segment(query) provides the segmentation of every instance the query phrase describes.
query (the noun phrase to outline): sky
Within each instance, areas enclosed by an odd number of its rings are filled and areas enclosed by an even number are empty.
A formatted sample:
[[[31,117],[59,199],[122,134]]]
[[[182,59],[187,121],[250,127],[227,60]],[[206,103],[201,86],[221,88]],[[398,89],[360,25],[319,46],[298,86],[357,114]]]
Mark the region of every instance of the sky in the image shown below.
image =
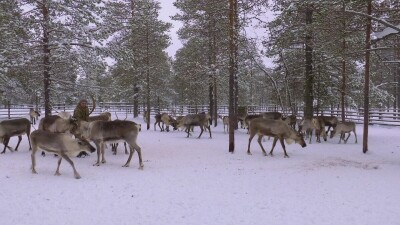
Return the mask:
[[[174,0],[160,0],[161,9],[160,11],[159,18],[164,21],[169,22],[173,25],[169,33],[171,40],[171,45],[167,48],[167,52],[169,56],[174,57],[177,50],[183,46],[181,42],[178,37],[177,32],[182,26],[182,22],[172,20],[170,17],[178,13],[179,11],[173,4]],[[261,43],[262,38],[268,35],[264,31],[264,30],[256,28],[256,23],[253,23],[252,25],[246,28],[246,36],[259,39]],[[272,12],[268,12],[263,19],[265,21],[269,21],[275,17]],[[273,66],[272,59],[264,57],[263,59],[264,63],[268,66]],[[258,48],[261,49],[261,45],[262,44],[258,43]]]
[[[171,38],[171,44],[167,49],[169,56],[173,57],[178,49],[182,47],[182,44],[178,37],[177,32],[182,25],[182,23],[181,22],[172,20],[170,17],[174,15],[180,11],[175,7],[173,5],[174,0],[161,0],[160,3],[161,7],[162,7],[160,11],[159,18],[164,21],[172,23],[172,27],[169,33],[169,34]]]
[[[75,179],[71,165],[63,159],[60,168],[61,175],[54,176],[58,159],[51,154],[44,157],[40,156],[40,151],[36,153],[36,174],[31,173],[31,153],[26,135],[23,135],[18,151],[0,154],[0,213],[0,224],[33,225],[55,225],[86,224],[107,225],[111,224],[126,225],[134,224],[169,225],[257,225],[261,224],[290,225],[306,224],[311,225],[398,225],[400,220],[400,147],[398,139],[400,127],[372,125],[369,130],[369,150],[367,154],[362,153],[363,134],[362,125],[357,125],[358,144],[352,134],[347,144],[338,144],[339,136],[317,144],[314,139],[304,148],[295,143],[285,145],[290,158],[285,158],[280,143],[276,145],[273,156],[264,156],[255,137],[250,146],[252,155],[247,154],[249,136],[244,128],[235,132],[235,153],[228,153],[228,136],[219,120],[217,127],[211,127],[212,140],[207,132],[197,139],[200,130],[197,126],[189,139],[183,131],[160,132],[159,128],[155,131],[152,126],[150,130],[142,129],[136,141],[141,148],[144,166],[143,170],[139,170],[138,156],[135,151],[129,167],[122,167],[128,159],[120,143],[117,155],[112,154],[109,146],[105,151],[106,163],[94,167],[97,157],[95,152],[84,158],[70,157],[82,179]],[[261,144],[269,151],[273,141],[266,138]],[[133,119],[131,115],[127,119],[145,125],[141,117]],[[18,138],[12,137],[9,144],[15,148]],[[118,118],[124,118],[126,113],[120,112]]]

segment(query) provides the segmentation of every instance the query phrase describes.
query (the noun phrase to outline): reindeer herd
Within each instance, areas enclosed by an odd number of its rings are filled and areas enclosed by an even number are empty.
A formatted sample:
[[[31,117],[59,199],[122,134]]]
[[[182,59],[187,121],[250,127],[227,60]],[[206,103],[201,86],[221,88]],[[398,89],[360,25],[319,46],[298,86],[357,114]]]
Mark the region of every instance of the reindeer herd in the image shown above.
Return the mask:
[[[79,180],[80,176],[70,158],[84,152],[92,153],[97,151],[97,160],[94,166],[98,166],[106,162],[105,155],[106,144],[111,144],[111,149],[116,155],[118,142],[124,141],[125,153],[130,155],[123,167],[128,167],[135,151],[138,153],[139,169],[144,168],[141,149],[137,144],[138,133],[141,129],[141,125],[126,119],[120,119],[112,120],[110,112],[104,112],[96,116],[90,116],[88,121],[79,121],[72,117],[71,113],[61,112],[57,115],[52,115],[41,119],[37,130],[31,133],[31,129],[40,115],[37,111],[30,110],[29,115],[31,120],[23,118],[0,121],[0,143],[4,143],[4,148],[1,154],[5,153],[7,149],[14,151],[8,144],[11,137],[18,136],[18,142],[14,150],[17,151],[23,135],[27,135],[31,153],[32,164],[31,169],[36,175],[36,153],[39,149],[56,154],[59,158],[55,175],[60,175],[59,169],[62,159],[68,162],[73,169],[75,178]],[[321,142],[321,136],[326,141],[330,129],[333,128],[330,134],[330,138],[340,134],[340,141],[347,142],[352,131],[355,136],[355,143],[357,143],[356,131],[354,122],[339,122],[335,116],[316,116],[312,118],[299,119],[294,115],[284,117],[280,112],[267,112],[259,114],[247,115],[238,117],[241,127],[248,130],[249,137],[247,153],[251,154],[250,148],[251,142],[255,135],[258,135],[258,142],[264,155],[268,155],[261,142],[264,136],[273,137],[273,143],[269,155],[273,156],[273,151],[278,140],[279,140],[284,152],[284,157],[289,157],[286,151],[285,143],[290,144],[294,142],[305,148],[306,144],[304,138],[308,138],[311,144],[313,132],[316,137],[316,142]],[[191,134],[197,125],[201,131],[198,137],[200,139],[204,131],[209,132],[209,138],[213,138],[210,126],[212,117],[207,113],[191,114],[174,118],[166,113],[154,115],[154,131],[157,125],[162,132],[170,132],[170,125],[174,131],[180,129],[187,133],[187,139]],[[223,123],[225,133],[225,126],[229,126],[229,118],[225,116],[219,116]],[[149,115],[145,112],[143,116],[144,120],[149,119]],[[129,145],[129,153],[126,146]],[[94,142],[95,147],[90,144]],[[347,138],[344,137],[347,132]]]

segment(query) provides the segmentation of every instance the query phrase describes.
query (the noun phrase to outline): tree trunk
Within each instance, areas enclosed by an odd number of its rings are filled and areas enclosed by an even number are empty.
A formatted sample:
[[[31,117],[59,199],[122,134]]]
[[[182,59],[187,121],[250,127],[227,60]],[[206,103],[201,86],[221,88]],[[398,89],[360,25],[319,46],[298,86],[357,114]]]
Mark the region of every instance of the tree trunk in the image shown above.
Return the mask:
[[[138,117],[139,111],[139,100],[138,102],[139,94],[139,88],[135,82],[134,87],[134,94],[133,99],[134,97],[133,104],[133,108],[134,106],[133,112],[134,118]]]
[[[49,32],[48,34],[49,27],[48,27],[50,19],[49,17],[49,13],[48,4],[47,0],[42,0],[44,1],[40,4],[41,6],[43,18],[42,28],[43,30],[43,67],[44,65],[43,72],[44,94],[45,116],[46,117],[50,116],[51,114],[51,110],[50,89],[50,69],[51,71],[50,62],[50,58],[49,37]]]
[[[342,26],[343,24],[343,29],[342,52],[342,76],[341,95],[341,119],[343,123],[345,120],[345,104],[346,86],[346,61],[345,57],[346,51],[346,42],[345,38],[346,36],[345,32],[346,28],[346,20],[344,16],[345,14],[345,2],[343,2],[343,21]]]
[[[237,45],[237,32],[236,28],[237,4],[237,0],[229,0],[229,52],[230,50],[229,59],[229,152],[233,153],[235,148],[234,141],[234,134],[236,118],[235,117],[235,80],[237,69],[236,61],[237,49],[236,45]]]
[[[366,38],[366,42],[365,40],[366,45],[365,62],[365,76],[364,97],[364,123],[363,144],[363,153],[366,153],[368,150],[368,136],[369,114],[369,93],[370,71],[370,44],[370,37],[372,28],[371,19],[367,17]],[[372,10],[372,4],[371,0],[368,1],[367,14],[371,16]]]
[[[213,78],[214,72],[213,57],[214,50],[213,47],[213,29],[214,29],[212,20],[212,15],[209,16],[208,31],[208,51],[209,49],[208,58],[208,66],[209,72],[208,70],[209,76],[208,74],[209,92],[209,112],[211,117],[213,117],[214,113],[214,94],[213,96],[214,88],[214,80]],[[212,121],[211,119],[211,124],[209,125],[212,125]]]
[[[313,70],[313,54],[312,39],[313,39],[311,31],[311,27],[313,20],[312,21],[313,10],[309,5],[306,10],[306,23],[307,31],[305,39],[305,89],[304,100],[305,104],[304,115],[305,118],[312,118],[313,114],[313,99],[314,101],[313,90],[314,79]]]
[[[150,68],[149,49],[150,51],[149,42],[149,37],[148,30],[149,28],[147,26],[146,31],[146,70],[146,81],[147,85],[146,87],[147,91],[146,95],[147,111],[148,111],[147,116],[147,130],[151,129],[150,128],[150,114],[151,110],[150,99]]]

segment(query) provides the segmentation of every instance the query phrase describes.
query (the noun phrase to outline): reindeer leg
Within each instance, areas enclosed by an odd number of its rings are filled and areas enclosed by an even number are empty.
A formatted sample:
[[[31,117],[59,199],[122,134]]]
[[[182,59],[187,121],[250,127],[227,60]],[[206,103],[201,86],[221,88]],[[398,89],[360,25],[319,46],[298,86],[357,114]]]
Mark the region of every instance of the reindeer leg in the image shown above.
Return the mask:
[[[100,146],[101,148],[102,161],[100,162],[105,163],[106,163],[105,156],[105,145],[103,141]]]
[[[201,132],[198,138],[199,140],[204,130],[203,126],[200,125]]]
[[[100,143],[99,142],[95,142],[97,153],[97,162],[92,166],[99,166],[100,164],[100,153],[101,149],[100,148]]]
[[[355,130],[353,130],[353,132],[355,136],[355,143],[357,143],[357,136]]]
[[[250,145],[253,138],[254,138],[255,134],[250,134],[249,140],[247,153],[248,155],[252,155],[250,151]]]
[[[210,139],[212,139],[211,131],[210,126],[209,124],[208,128],[210,135]]]
[[[22,139],[22,136],[18,136],[18,141],[17,145],[15,149],[15,151],[18,151],[18,148]]]
[[[60,176],[61,175],[59,171],[60,166],[62,159],[62,157],[60,157],[58,161],[58,164],[57,169],[55,173],[56,176]]]
[[[118,143],[112,143],[111,146],[111,148],[114,156],[115,154],[116,156],[117,152]]]
[[[3,154],[4,154],[6,150],[7,147],[12,153],[13,151],[13,149],[9,146],[8,146],[10,138],[11,137],[5,137],[3,138],[4,150],[0,153]]]
[[[37,150],[37,148],[35,144],[33,150],[32,148],[31,158],[32,162],[31,169],[33,174],[37,174],[36,169],[35,171],[36,161],[35,155]]]
[[[268,155],[263,147],[262,142],[263,135],[259,135],[258,140],[258,142],[263,152],[264,156],[267,156]]]
[[[30,147],[29,150],[32,150],[30,138],[30,134],[27,133],[27,135],[29,146]]]
[[[125,143],[124,141],[125,153],[126,154],[128,154],[127,147],[126,141]]]
[[[348,137],[344,140],[344,143],[346,144],[351,134],[349,131]]]
[[[127,162],[122,166],[125,167],[129,167],[131,159],[132,159],[135,149],[130,145],[129,148],[130,146],[130,152]]]
[[[275,146],[278,139],[276,136],[273,141],[272,149],[271,150],[269,154],[272,156],[273,156],[273,151]]]
[[[138,152],[139,164],[139,169],[143,169],[144,165],[143,164],[141,152],[141,148],[134,142],[130,142],[132,143],[128,143],[130,147],[130,154],[128,158],[128,160],[124,166],[122,167],[129,167],[130,162],[132,157],[135,150]]]
[[[62,152],[61,153],[62,158],[63,158],[68,162],[69,162],[72,167],[74,172],[74,176],[76,179],[80,179],[81,177],[75,168],[74,164],[70,158]]]
[[[280,142],[282,147],[283,147],[284,154],[285,156],[283,157],[288,158],[290,157],[288,155],[285,148],[284,139],[282,138],[280,138]]]
[[[186,130],[184,131],[186,131],[188,135],[187,134],[187,138],[189,138],[189,134],[190,128],[189,126],[186,126]]]

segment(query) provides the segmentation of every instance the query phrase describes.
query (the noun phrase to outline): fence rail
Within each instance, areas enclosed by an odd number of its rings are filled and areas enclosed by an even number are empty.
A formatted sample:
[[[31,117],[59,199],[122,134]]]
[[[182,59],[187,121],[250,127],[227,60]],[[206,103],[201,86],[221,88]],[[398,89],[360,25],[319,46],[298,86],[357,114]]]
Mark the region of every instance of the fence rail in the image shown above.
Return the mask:
[[[385,125],[400,126],[400,109],[371,109],[369,113],[369,124],[374,125]],[[187,105],[173,105],[175,106],[157,107],[151,108],[151,114],[154,115],[161,112],[167,112],[175,116],[195,113],[206,112],[208,111],[208,105],[197,105],[193,106]],[[8,104],[0,108],[0,120],[22,117],[28,117],[30,108],[36,108],[36,106],[31,104]],[[113,113],[119,113],[123,112],[129,114],[133,114],[133,104],[125,103],[104,102],[99,102],[92,115],[95,115],[105,111]],[[363,109],[346,109],[345,111],[346,119],[359,123],[363,123],[364,118]],[[276,111],[282,112],[279,107],[272,105],[270,106],[247,106],[247,110],[248,114],[255,114],[263,112]],[[65,111],[72,112],[77,105],[55,104],[53,106],[52,114],[57,114],[58,112]],[[341,115],[341,110],[334,108],[328,108],[321,110],[319,110],[318,115],[328,115],[340,117]],[[220,105],[218,108],[218,114],[224,115],[228,115],[228,105]],[[299,118],[303,116],[303,111],[299,110],[297,114]],[[38,112],[44,113],[43,107],[39,105]],[[143,112],[144,106],[139,106],[139,113]]]

